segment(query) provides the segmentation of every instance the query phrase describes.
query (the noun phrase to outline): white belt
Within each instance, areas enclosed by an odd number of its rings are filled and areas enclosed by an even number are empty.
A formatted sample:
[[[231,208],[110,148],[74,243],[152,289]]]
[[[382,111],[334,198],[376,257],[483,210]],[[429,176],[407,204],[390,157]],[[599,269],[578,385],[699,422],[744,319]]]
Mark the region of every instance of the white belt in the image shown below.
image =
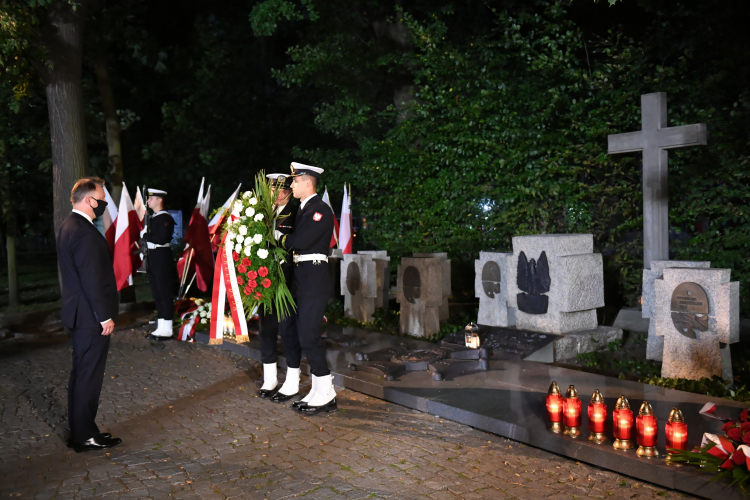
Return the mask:
[[[147,242],[147,248],[151,250],[151,249],[162,248],[167,248],[171,246],[169,243],[165,244],[159,245],[156,244],[151,242]]]
[[[308,261],[313,261],[315,265],[323,262],[328,262],[328,257],[324,254],[310,254],[300,255],[294,254],[293,259],[294,263],[298,263]]]

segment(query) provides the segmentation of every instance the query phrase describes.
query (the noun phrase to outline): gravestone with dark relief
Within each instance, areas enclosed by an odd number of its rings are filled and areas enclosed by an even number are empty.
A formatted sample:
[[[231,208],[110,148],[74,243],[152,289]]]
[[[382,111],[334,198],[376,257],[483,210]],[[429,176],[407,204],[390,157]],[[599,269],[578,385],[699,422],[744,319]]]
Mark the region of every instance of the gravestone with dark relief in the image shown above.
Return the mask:
[[[662,277],[654,281],[654,327],[656,335],[664,338],[662,377],[698,380],[715,376],[731,381],[733,377],[729,344],[739,342],[739,282],[730,282],[730,269],[684,268],[664,268]]]
[[[507,283],[508,267],[513,261],[513,253],[480,252],[479,259],[475,260],[475,296],[479,298],[478,324],[489,326],[511,326],[515,324],[515,308],[508,306],[508,287]]]
[[[437,254],[414,254],[414,257],[403,257],[397,273],[397,292],[396,299],[400,306],[400,332],[418,337],[430,336],[439,332],[441,320],[448,318],[448,297],[450,293],[450,261],[445,253]]]
[[[655,295],[654,286],[655,280],[662,278],[664,269],[671,268],[710,268],[710,262],[706,261],[681,261],[656,260],[649,262],[651,267],[643,270],[642,285],[642,293],[641,314],[643,318],[649,319],[647,343],[647,351],[646,355],[647,359],[661,361],[663,361],[664,337],[656,335],[654,318],[655,312]]]
[[[351,254],[344,254],[341,264],[340,284],[341,292],[344,297],[344,312],[346,317],[355,319],[362,322],[372,322],[377,294],[377,267],[371,255]]]

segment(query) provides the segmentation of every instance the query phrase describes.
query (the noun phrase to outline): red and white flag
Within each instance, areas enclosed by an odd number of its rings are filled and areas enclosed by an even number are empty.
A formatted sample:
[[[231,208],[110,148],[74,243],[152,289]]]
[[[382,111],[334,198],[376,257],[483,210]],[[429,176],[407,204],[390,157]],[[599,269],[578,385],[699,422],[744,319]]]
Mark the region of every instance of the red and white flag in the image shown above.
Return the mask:
[[[204,178],[199,191],[197,202],[192,214],[185,237],[185,248],[177,263],[178,276],[182,276],[186,263],[190,260],[187,274],[189,282],[194,271],[196,284],[201,291],[207,291],[209,283],[213,282],[214,262],[207,220],[208,206],[210,195],[209,191],[204,197]]]
[[[333,218],[334,222],[334,229],[330,243],[329,248],[335,248],[338,244],[339,225],[337,220],[335,216],[335,212],[331,204],[326,185],[322,200],[330,207],[332,212],[334,216]]]
[[[113,264],[118,291],[133,284],[133,274],[139,263],[138,256],[132,253],[139,238],[140,229],[137,215],[125,184],[123,182],[123,188],[121,196],[116,224]]]
[[[102,221],[104,234],[108,244],[110,252],[110,257],[114,258],[114,251],[116,228],[116,222],[118,211],[116,205],[106,187],[104,187],[105,199],[107,202],[106,212],[102,215]]]
[[[227,216],[231,213],[231,208],[238,194],[241,187],[241,183],[231,196],[230,196],[222,206],[223,210],[219,210],[214,216],[208,224],[208,228],[211,241],[212,251],[214,252],[218,251],[218,247],[220,242],[221,236],[220,231],[224,221],[225,221]]]
[[[147,210],[142,194],[139,187],[137,187],[136,197],[133,204],[139,221],[139,226],[142,231],[144,225],[144,221]]]
[[[342,204],[341,217],[338,246],[342,251],[343,254],[352,254],[352,217],[350,209],[351,202],[350,193],[351,187],[348,191],[346,184],[344,187],[344,196]]]

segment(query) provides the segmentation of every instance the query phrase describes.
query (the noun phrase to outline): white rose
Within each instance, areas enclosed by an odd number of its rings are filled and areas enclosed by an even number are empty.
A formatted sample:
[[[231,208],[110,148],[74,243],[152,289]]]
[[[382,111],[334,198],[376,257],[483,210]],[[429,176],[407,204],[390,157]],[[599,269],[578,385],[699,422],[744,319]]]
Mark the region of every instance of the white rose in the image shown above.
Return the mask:
[[[207,313],[205,312],[200,312],[200,317],[203,318],[207,317]]]
[[[257,203],[257,199],[254,197],[248,201],[249,205],[256,205]]]
[[[240,253],[242,250],[242,245],[241,243],[237,243],[234,248],[234,251],[238,253]]]
[[[253,238],[253,240],[256,244],[260,244],[263,240],[263,239],[262,235],[258,234],[255,234]]]
[[[201,319],[201,323],[204,324],[208,323],[207,322],[207,320],[205,319]]]
[[[244,236],[248,234],[247,233],[248,231],[246,226],[240,226],[239,230],[237,231],[241,234],[240,235]]]
[[[255,209],[251,207],[248,207],[245,211],[245,216],[250,217],[252,217],[255,213]]]
[[[244,241],[245,237],[241,235],[237,235],[236,238],[236,242],[238,243],[242,243]]]
[[[243,206],[242,201],[238,200],[236,201],[235,201],[233,206],[233,210],[232,210],[234,215],[239,216],[239,215],[242,210]]]
[[[252,196],[252,192],[251,191],[247,191],[242,193],[242,198],[247,199],[251,197]]]
[[[259,213],[255,215],[254,220],[257,221],[262,221],[264,217],[263,214]]]
[[[245,255],[249,257],[251,254],[252,247],[250,246],[246,246],[243,251]]]
[[[264,259],[268,257],[268,250],[262,248],[257,250],[257,254],[259,258]]]

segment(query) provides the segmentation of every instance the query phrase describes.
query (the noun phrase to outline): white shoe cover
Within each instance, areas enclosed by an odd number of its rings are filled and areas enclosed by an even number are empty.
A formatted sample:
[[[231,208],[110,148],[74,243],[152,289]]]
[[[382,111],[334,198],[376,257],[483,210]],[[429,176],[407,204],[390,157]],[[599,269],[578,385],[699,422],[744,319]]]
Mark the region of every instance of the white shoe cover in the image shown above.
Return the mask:
[[[280,394],[287,396],[291,396],[297,394],[299,391],[300,368],[287,368],[286,378],[283,385],[279,391]]]
[[[260,389],[268,391],[275,389],[278,384],[277,375],[277,363],[270,363],[268,364],[263,364],[264,379],[264,383]]]
[[[313,398],[318,384],[316,376],[312,376],[311,389],[309,393],[301,400],[302,402],[307,403]]]
[[[317,386],[314,394],[310,401],[306,402],[308,407],[315,407],[322,406],[333,400],[336,396],[332,381],[332,375],[330,375],[319,377],[312,376],[314,381],[317,377]]]

